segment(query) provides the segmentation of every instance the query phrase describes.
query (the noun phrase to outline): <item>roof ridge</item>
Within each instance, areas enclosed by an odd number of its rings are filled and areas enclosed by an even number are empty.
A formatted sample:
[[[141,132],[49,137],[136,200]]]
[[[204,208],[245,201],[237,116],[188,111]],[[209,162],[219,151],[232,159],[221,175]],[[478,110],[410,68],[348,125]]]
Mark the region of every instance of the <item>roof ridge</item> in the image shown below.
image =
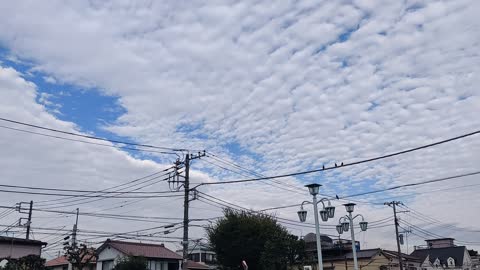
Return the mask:
[[[454,246],[450,247],[446,247],[432,248],[427,248],[417,249],[412,252],[419,251],[423,251],[427,250],[425,251],[432,250],[446,249],[457,248],[466,248],[466,246]]]
[[[162,247],[167,249],[163,243],[159,244],[149,243],[133,242],[129,241],[109,240],[110,243],[118,243],[125,244],[138,245],[149,246],[153,246]]]

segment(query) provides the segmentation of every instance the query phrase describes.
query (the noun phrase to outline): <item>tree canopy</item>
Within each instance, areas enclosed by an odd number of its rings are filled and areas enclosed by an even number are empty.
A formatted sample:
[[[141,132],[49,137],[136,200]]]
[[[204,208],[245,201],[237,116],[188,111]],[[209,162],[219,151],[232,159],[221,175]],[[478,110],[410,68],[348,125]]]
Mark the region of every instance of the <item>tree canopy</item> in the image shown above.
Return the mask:
[[[7,264],[2,268],[1,266],[0,269],[7,270],[44,270],[45,259],[41,258],[40,256],[32,255],[27,255],[29,256],[22,257],[16,260],[14,259],[9,259]]]
[[[67,256],[67,260],[71,263],[74,270],[79,270],[83,269],[96,259],[96,253],[94,247],[88,247],[84,244],[77,245],[76,243],[72,244],[71,243],[64,246],[65,255]]]
[[[129,256],[131,257],[126,257],[121,259],[120,262],[115,265],[114,270],[148,270],[147,261],[145,258],[141,257],[137,257]]]
[[[245,211],[238,211],[227,209],[224,212],[224,217],[208,228],[207,233],[210,243],[217,256],[217,263],[224,269],[239,269],[241,265],[242,259],[246,261],[250,270],[286,269],[288,264],[293,264],[303,253],[303,241],[299,240],[296,236],[290,234],[283,226],[279,225],[274,217],[267,215],[253,213]]]

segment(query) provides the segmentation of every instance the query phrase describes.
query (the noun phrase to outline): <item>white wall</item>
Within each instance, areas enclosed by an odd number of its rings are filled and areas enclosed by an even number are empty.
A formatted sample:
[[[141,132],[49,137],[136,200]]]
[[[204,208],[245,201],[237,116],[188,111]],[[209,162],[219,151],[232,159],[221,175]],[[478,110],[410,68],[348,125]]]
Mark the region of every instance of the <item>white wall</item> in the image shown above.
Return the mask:
[[[467,249],[465,249],[463,265],[463,269],[469,269],[471,270],[473,265],[472,264],[472,260],[469,254]]]
[[[8,257],[17,259],[25,256],[32,255],[36,255],[40,256],[41,254],[41,246],[22,245],[5,243],[0,243],[0,258],[6,258]]]
[[[116,261],[117,263],[119,259],[124,256],[124,254],[115,249],[110,247],[107,247],[101,251],[98,255],[96,270],[102,270],[102,261],[114,260],[116,264]]]

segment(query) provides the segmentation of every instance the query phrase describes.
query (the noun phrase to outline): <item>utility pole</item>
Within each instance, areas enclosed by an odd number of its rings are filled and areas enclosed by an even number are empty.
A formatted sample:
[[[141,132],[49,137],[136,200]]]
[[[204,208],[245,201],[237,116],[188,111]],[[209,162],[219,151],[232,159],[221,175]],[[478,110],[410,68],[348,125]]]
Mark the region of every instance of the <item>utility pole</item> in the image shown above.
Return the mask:
[[[29,210],[27,225],[26,239],[29,239],[30,237],[31,223],[32,215],[33,205],[33,201],[30,201]]]
[[[187,153],[186,157],[185,158],[185,171],[184,194],[184,209],[183,232],[183,243],[182,241],[183,249],[183,261],[182,268],[183,270],[187,270],[188,253],[189,239],[189,232],[188,228],[189,224],[189,204],[190,200],[189,195],[190,190],[189,183],[190,158],[190,155]]]
[[[75,223],[73,227],[72,234],[72,248],[75,249],[76,247],[77,234],[78,226],[79,208],[77,208],[76,211],[76,219]],[[73,270],[73,266],[71,262],[70,263],[69,261],[67,270]]]
[[[79,208],[77,208],[76,211],[76,221],[73,227],[72,234],[72,246],[75,246],[76,244],[76,240],[78,225]]]
[[[195,190],[190,188],[190,166],[191,161],[206,156],[206,152],[204,151],[202,152],[198,152],[198,154],[193,154],[187,153],[183,162],[178,160],[175,163],[175,174],[173,177],[173,181],[169,180],[169,184],[173,184],[173,189],[171,185],[170,188],[178,191],[181,187],[180,183],[182,183],[184,190],[184,208],[183,231],[183,239],[182,243],[183,249],[183,258],[182,269],[187,270],[188,253],[189,241],[189,202],[196,198],[190,199],[190,191]],[[179,180],[180,173],[177,171],[180,169],[180,165],[183,165],[185,170],[184,180],[182,181]]]
[[[394,217],[395,229],[396,233],[396,237],[398,253],[398,257],[400,270],[403,270],[403,262],[401,250],[400,245],[399,237],[399,233],[398,229],[399,223],[397,217],[396,205],[397,206],[403,203],[400,202],[398,201],[394,201],[390,202],[387,202],[383,204],[393,207]]]
[[[404,235],[406,244],[407,254],[409,254],[409,250],[408,237],[409,234],[413,232],[412,231],[411,228],[407,228],[409,229],[404,229],[400,234]],[[404,244],[402,243],[401,243],[402,245]]]
[[[27,230],[26,231],[26,239],[28,239],[30,238],[31,226],[32,215],[33,207],[33,201],[30,201],[29,204],[29,209],[28,213],[23,211],[27,209],[22,207],[23,204],[27,204],[29,202],[23,202],[17,203],[15,209],[20,213],[24,214],[28,214],[28,218],[24,218],[23,217],[19,219],[18,226],[26,226]],[[26,220],[24,219],[28,219],[27,220],[26,224],[22,224],[22,220]]]

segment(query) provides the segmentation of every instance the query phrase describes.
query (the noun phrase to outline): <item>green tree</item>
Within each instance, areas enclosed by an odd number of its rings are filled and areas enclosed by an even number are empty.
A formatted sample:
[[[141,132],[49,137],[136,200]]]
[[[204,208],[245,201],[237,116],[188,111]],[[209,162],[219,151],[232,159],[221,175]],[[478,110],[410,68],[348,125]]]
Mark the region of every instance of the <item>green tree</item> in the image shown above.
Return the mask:
[[[84,244],[76,245],[78,244],[69,244],[64,246],[65,255],[67,256],[67,260],[71,263],[74,270],[79,270],[83,269],[96,259],[96,253],[94,248],[88,247]]]
[[[240,269],[241,261],[244,260],[248,263],[249,270],[254,270],[285,269],[289,263],[293,263],[301,252],[302,246],[297,237],[289,234],[285,228],[278,224],[275,218],[269,215],[257,214],[245,211],[235,211],[227,208],[224,212],[224,217],[208,228],[207,233],[210,243],[217,256],[217,261],[222,268],[227,270]]]
[[[148,270],[147,260],[145,258],[139,257],[129,256],[131,257],[126,257],[120,260],[121,261],[115,265],[114,270]]]
[[[45,259],[42,258],[36,255],[27,255],[29,256],[22,257],[16,260],[10,259],[3,269],[6,270],[44,270],[45,268]]]

